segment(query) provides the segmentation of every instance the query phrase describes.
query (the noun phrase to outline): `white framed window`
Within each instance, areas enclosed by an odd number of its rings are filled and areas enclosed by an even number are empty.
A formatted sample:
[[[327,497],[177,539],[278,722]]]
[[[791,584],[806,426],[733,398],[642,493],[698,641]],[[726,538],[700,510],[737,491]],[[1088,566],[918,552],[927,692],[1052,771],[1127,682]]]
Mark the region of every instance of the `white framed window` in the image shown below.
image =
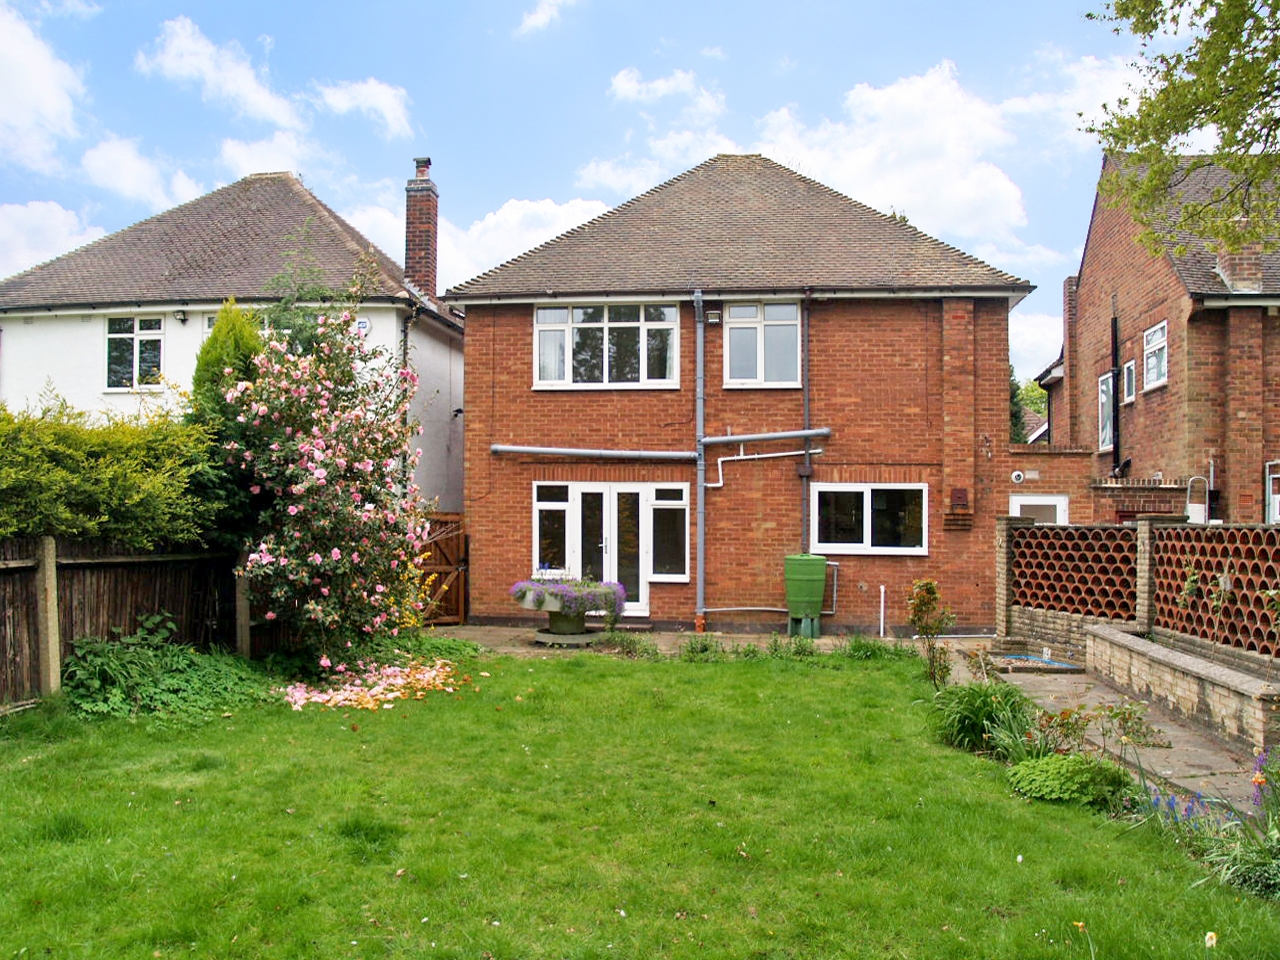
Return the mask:
[[[1011,516],[1031,518],[1038,524],[1065,525],[1069,523],[1069,497],[1065,495],[1019,495],[1010,495],[1009,512]]]
[[[1168,378],[1168,361],[1167,320],[1162,322],[1144,331],[1143,342],[1144,372],[1143,387],[1144,391],[1165,384]]]
[[[106,344],[106,386],[108,390],[132,390],[142,387],[159,385],[163,372],[163,318],[108,318]]]
[[[1122,390],[1121,402],[1125,404],[1133,402],[1136,396],[1136,360],[1129,360],[1123,365],[1121,374]]]
[[[928,555],[928,484],[887,483],[883,484],[813,483],[811,487],[810,539],[814,553],[844,554]]]
[[[1105,451],[1112,449],[1113,443],[1113,418],[1114,400],[1113,381],[1112,374],[1109,372],[1098,378],[1098,450]]]
[[[724,386],[729,387],[800,387],[800,337],[799,304],[795,302],[775,303],[728,303],[724,325]]]
[[[679,307],[674,304],[600,304],[591,305],[535,307],[534,325],[533,364],[535,387],[595,389],[678,388]]]

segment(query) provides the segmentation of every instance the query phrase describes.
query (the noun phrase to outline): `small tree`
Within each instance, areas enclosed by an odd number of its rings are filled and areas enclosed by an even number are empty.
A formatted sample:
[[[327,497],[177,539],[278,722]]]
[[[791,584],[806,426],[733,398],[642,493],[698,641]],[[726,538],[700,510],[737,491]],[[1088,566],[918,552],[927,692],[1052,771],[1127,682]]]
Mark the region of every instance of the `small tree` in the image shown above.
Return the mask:
[[[955,623],[955,617],[948,608],[941,606],[941,596],[937,583],[931,579],[921,579],[913,581],[907,600],[909,622],[919,638],[924,641],[927,677],[937,691],[947,683],[951,670],[950,652],[945,643],[940,643],[937,638]]]
[[[1015,376],[1014,367],[1010,363],[1009,368],[1009,394],[1010,418],[1009,441],[1013,443],[1026,443],[1027,435],[1021,397],[1021,388]]]
[[[417,429],[407,416],[417,377],[409,370],[396,368],[381,348],[370,348],[354,330],[349,313],[337,318],[318,317],[308,353],[282,340],[272,340],[254,361],[255,376],[234,385],[225,395],[243,435],[227,444],[227,460],[251,479],[250,492],[275,498],[261,518],[262,531],[242,568],[256,598],[268,606],[267,618],[294,621],[302,639],[323,651],[366,638],[394,634],[425,606],[421,594],[428,508],[414,487],[402,483],[421,453],[410,446]]]

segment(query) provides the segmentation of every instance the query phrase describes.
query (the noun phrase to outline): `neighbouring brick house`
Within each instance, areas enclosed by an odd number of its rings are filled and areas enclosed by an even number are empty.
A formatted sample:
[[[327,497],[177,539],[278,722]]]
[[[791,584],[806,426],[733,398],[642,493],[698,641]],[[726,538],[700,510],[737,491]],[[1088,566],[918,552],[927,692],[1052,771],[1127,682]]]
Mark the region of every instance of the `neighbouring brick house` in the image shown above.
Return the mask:
[[[294,271],[333,290],[347,289],[363,253],[372,257],[372,287],[355,320],[367,339],[418,372],[420,391],[415,413],[424,428],[424,456],[416,477],[426,496],[437,497],[443,510],[458,511],[462,504],[462,317],[436,300],[436,188],[428,177],[430,160],[421,159],[407,188],[406,268],[401,268],[289,173],[254,174],[0,282],[0,401],[14,410],[36,405],[50,388],[75,408],[89,411],[135,412],[163,392],[162,381],[189,388],[198,354],[225,299],[234,296],[243,307],[261,306],[281,298],[275,281],[294,260]],[[316,313],[333,308],[315,303]]]
[[[889,626],[905,622],[904,599],[913,578],[934,577],[965,627],[994,624],[994,529],[1009,499],[1008,312],[1032,286],[761,156],[721,155],[449,292],[444,299],[467,309],[466,510],[470,535],[471,613],[480,622],[519,615],[507,592],[513,582],[541,573],[620,580],[628,589],[628,613],[667,624],[784,626],[783,556],[809,549],[839,563],[835,624],[876,629],[883,597]]]
[[[1064,342],[1061,357],[1037,378],[1050,394],[1050,448],[1061,455],[1019,490],[1070,497],[1072,521],[1123,522],[1140,513],[1188,513],[1200,521],[1208,501],[1210,518],[1242,523],[1280,521],[1280,253],[1263,253],[1258,246],[1236,254],[1218,253],[1202,238],[1186,234],[1155,256],[1138,242],[1139,228],[1125,208],[1096,200],[1079,273],[1064,285]],[[1210,167],[1191,174],[1181,188],[1184,201],[1207,199],[1214,187],[1226,183],[1222,170]],[[1083,450],[1084,467],[1061,452]]]

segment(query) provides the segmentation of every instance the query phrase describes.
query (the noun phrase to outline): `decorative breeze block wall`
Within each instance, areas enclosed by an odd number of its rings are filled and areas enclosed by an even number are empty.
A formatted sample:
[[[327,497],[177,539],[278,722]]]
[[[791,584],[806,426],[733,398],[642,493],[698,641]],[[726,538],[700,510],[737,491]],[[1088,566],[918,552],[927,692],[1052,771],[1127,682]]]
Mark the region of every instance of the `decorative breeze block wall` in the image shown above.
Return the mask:
[[[1277,652],[1277,617],[1264,591],[1280,588],[1280,529],[1268,526],[1180,526],[1161,527],[1156,531],[1155,568],[1155,626],[1273,657]]]
[[[1123,621],[1135,619],[1137,568],[1137,537],[1134,528],[1114,526],[1059,526],[1038,525],[1011,528],[1011,587],[1009,599],[1013,605]]]

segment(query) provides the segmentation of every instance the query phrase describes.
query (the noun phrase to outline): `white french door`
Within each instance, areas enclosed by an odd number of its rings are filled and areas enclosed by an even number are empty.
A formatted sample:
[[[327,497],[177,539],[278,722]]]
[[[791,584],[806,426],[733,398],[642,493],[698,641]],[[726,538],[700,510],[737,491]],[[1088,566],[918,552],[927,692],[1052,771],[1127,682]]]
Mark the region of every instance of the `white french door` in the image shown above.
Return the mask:
[[[620,583],[626,589],[625,615],[648,616],[650,582],[688,582],[688,483],[534,483],[533,566],[536,576],[562,576]]]

